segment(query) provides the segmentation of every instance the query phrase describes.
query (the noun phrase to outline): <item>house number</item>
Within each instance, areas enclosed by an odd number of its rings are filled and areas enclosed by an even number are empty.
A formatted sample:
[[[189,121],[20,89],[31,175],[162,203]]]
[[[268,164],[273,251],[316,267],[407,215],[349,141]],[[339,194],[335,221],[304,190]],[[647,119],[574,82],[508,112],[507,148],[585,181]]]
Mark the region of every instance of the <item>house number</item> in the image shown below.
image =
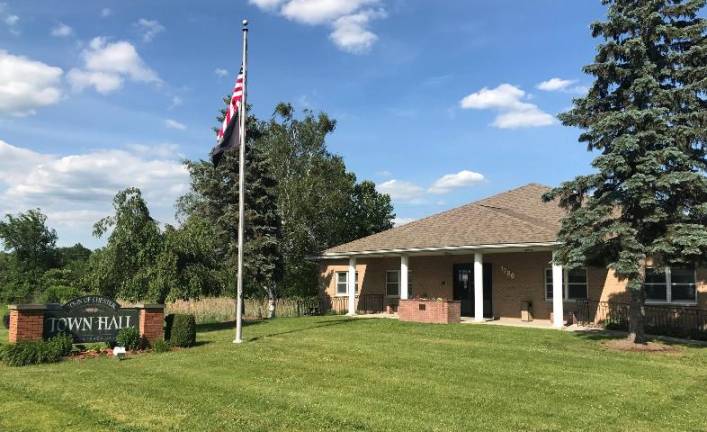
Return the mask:
[[[515,278],[515,273],[510,270],[510,269],[503,265],[500,266],[502,267],[500,267],[503,274],[508,278],[512,280],[516,279]]]

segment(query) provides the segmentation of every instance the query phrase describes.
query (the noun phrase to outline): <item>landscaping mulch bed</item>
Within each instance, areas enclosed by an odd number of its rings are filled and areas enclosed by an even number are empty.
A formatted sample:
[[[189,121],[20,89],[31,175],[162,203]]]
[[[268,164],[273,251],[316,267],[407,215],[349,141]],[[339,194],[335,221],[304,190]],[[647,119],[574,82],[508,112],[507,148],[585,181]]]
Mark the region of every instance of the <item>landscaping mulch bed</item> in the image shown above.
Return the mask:
[[[660,342],[649,341],[649,342],[642,344],[637,344],[627,339],[615,339],[611,340],[605,341],[601,345],[613,351],[636,352],[661,353],[670,353],[674,354],[682,352],[680,348]]]

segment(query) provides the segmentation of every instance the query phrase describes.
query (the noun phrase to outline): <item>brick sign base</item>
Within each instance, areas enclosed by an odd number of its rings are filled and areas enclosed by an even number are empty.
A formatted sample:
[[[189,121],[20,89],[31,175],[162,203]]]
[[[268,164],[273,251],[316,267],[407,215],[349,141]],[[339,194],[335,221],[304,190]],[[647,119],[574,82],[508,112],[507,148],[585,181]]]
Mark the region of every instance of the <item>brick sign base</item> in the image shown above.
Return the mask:
[[[10,316],[9,329],[9,342],[14,343],[24,341],[42,340],[44,336],[44,318],[48,305],[42,304],[20,304],[16,305],[9,305]],[[164,305],[154,304],[145,304],[136,306],[139,311],[139,322],[137,326],[141,336],[145,337],[150,343],[164,338],[163,324],[164,320]]]
[[[459,301],[410,299],[406,300],[400,300],[398,308],[398,316],[400,321],[407,321],[427,323],[437,323],[444,324],[461,322],[461,317],[460,313],[461,305]]]

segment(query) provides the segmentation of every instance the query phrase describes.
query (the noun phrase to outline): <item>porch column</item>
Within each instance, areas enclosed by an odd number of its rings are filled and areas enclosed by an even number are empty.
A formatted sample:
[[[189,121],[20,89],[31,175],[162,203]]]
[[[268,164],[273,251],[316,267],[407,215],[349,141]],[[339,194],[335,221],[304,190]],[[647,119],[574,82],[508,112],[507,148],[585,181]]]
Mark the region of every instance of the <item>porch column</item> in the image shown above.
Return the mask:
[[[401,255],[400,276],[399,280],[400,286],[400,299],[409,299],[408,284],[408,255]]]
[[[356,257],[349,257],[348,275],[347,279],[348,289],[348,311],[347,315],[352,316],[356,315],[355,299],[356,291]]]
[[[474,269],[473,273],[474,277],[474,321],[479,322],[484,321],[483,312],[483,303],[484,305],[483,296],[483,255],[480,253],[474,253]]]
[[[555,259],[553,255],[552,269],[553,311],[553,326],[557,328],[563,328],[564,324],[563,301],[564,301],[563,282],[563,267],[555,262]]]

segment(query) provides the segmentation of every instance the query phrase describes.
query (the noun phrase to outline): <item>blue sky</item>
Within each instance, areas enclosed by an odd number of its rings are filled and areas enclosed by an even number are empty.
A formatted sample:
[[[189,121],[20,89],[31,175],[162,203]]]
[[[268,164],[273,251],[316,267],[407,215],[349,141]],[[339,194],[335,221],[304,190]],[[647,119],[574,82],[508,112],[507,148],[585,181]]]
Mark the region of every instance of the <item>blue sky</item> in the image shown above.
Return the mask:
[[[360,179],[370,179],[393,197],[399,222],[418,218],[529,182],[553,185],[590,169],[591,154],[577,140],[578,130],[561,126],[553,117],[568,108],[592,81],[580,69],[592,59],[597,41],[590,37],[589,24],[606,13],[599,1],[524,0],[464,1],[382,0],[100,1],[21,1],[0,2],[0,212],[5,215],[40,206],[49,216],[50,224],[59,231],[61,245],[80,242],[95,248],[104,242],[91,237],[91,224],[111,212],[110,201],[117,190],[134,185],[142,188],[156,219],[172,224],[175,199],[187,190],[189,179],[179,161],[183,158],[206,158],[214,141],[213,128],[221,97],[229,91],[240,61],[240,19],[250,19],[249,100],[258,116],[266,119],[280,100],[332,115],[339,123],[328,143],[331,151],[343,155],[348,168]]]

